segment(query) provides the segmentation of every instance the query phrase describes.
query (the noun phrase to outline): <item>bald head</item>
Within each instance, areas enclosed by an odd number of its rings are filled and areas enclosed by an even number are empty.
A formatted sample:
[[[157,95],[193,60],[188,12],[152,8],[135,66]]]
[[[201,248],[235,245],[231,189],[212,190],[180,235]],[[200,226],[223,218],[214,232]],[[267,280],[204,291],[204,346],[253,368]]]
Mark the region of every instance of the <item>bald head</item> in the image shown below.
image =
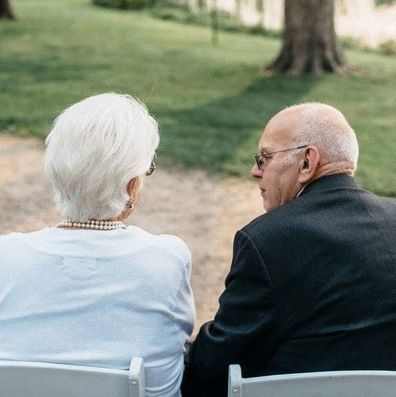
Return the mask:
[[[251,170],[251,175],[258,181],[265,209],[269,211],[277,208],[296,198],[303,189],[312,182],[324,176],[340,173],[352,175],[356,168],[358,156],[358,146],[355,134],[343,115],[336,109],[330,106],[319,103],[309,103],[290,107],[276,114],[268,123],[259,142],[259,153],[256,157],[256,162]]]
[[[355,132],[349,124],[342,113],[333,107],[322,103],[304,103],[286,108],[274,116],[267,125],[272,130],[283,130],[291,146],[298,146],[307,144],[311,144],[316,146],[323,157],[330,162],[340,162],[338,161],[350,162],[353,168],[356,169],[357,165],[359,150]],[[285,157],[285,161],[289,161],[295,153],[291,153]]]

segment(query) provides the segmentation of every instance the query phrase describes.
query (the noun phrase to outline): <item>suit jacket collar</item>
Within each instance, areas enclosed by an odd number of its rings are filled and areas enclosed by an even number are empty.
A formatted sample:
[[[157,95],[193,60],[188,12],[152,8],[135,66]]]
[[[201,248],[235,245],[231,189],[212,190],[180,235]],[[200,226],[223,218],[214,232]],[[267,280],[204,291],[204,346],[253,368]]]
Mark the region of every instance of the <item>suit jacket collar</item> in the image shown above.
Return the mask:
[[[355,189],[359,187],[354,178],[346,174],[340,174],[335,174],[324,176],[312,182],[306,186],[299,196],[302,196],[310,192],[325,190],[329,190],[339,188],[353,188]]]

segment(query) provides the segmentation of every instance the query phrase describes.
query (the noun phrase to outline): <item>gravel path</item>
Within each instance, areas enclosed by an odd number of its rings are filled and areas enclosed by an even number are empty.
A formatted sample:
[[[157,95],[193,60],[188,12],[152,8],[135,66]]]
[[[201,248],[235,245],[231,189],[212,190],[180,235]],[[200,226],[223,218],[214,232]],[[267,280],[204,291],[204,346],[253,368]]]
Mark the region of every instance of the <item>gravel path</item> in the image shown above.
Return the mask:
[[[217,299],[223,288],[224,280],[230,265],[234,232],[247,223],[263,211],[258,189],[253,181],[233,178],[223,178],[210,176],[200,171],[185,172],[159,168],[151,177],[146,179],[145,187],[139,204],[127,223],[137,225],[152,233],[170,233],[182,237],[192,251],[193,261],[192,285],[194,290],[197,310],[197,326],[211,318],[217,309]],[[59,219],[51,199],[52,195],[51,188],[44,178],[41,167],[44,146],[42,141],[31,138],[18,138],[0,134],[0,235],[14,231],[27,232],[55,224]]]

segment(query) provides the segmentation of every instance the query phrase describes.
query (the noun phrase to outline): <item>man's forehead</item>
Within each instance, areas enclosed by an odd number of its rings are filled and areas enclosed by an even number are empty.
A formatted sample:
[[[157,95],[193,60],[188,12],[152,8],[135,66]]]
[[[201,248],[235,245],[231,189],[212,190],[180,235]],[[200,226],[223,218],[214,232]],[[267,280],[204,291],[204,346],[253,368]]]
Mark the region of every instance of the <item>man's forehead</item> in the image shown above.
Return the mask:
[[[293,133],[294,125],[294,116],[293,112],[282,112],[274,116],[268,123],[265,127],[263,132],[259,141],[259,151],[273,151],[278,149],[289,142],[292,137]]]
[[[272,150],[271,147],[273,144],[271,141],[271,139],[263,133],[259,141],[258,146],[260,152],[269,152]]]
[[[272,151],[277,150],[284,145],[289,141],[291,137],[291,131],[285,128],[275,129],[268,129],[266,128],[263,132],[258,145],[259,150],[263,152],[268,152]]]

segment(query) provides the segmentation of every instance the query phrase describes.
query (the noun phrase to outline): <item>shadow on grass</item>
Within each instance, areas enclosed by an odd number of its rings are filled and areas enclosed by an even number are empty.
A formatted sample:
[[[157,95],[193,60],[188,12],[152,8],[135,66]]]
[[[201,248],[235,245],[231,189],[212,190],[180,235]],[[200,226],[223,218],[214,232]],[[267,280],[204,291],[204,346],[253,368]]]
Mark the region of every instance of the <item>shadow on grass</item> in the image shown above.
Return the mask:
[[[211,172],[225,172],[237,175],[246,175],[253,162],[252,154],[256,152],[258,139],[264,126],[273,115],[285,107],[303,101],[303,98],[320,79],[310,77],[288,78],[280,76],[258,78],[242,91],[230,97],[225,97],[202,106],[175,112],[157,111],[161,124],[161,131],[160,160],[169,165],[174,165],[178,163],[186,167],[199,167]]]

